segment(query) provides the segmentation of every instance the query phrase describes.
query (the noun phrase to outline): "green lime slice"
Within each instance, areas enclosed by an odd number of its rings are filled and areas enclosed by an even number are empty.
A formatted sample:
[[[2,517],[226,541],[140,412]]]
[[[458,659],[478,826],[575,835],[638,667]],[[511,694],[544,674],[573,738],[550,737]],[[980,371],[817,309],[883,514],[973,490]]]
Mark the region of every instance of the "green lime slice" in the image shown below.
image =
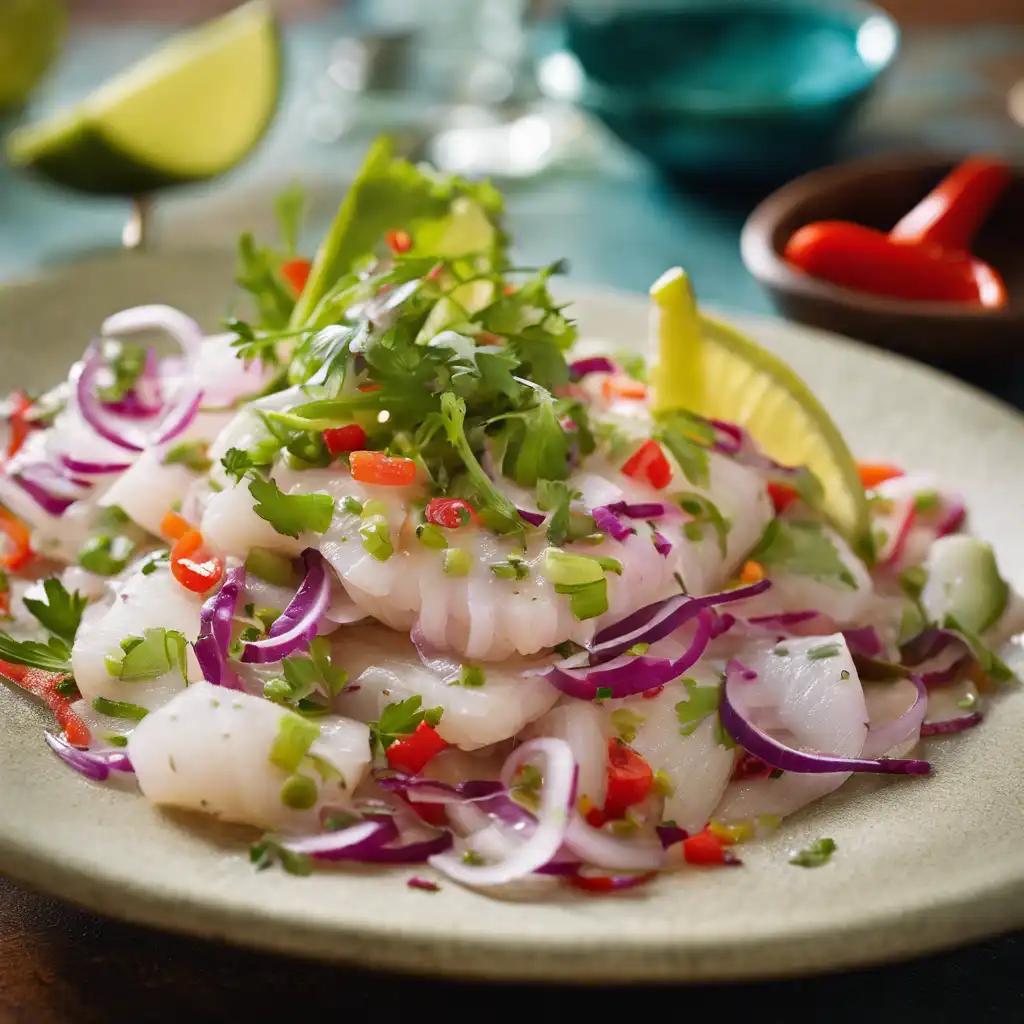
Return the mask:
[[[73,189],[102,194],[137,194],[184,182],[207,179],[231,169],[250,152],[270,125],[279,95],[280,59],[278,35],[270,4],[257,0],[171,39],[141,61],[101,86],[81,103],[40,122],[18,128],[7,138],[6,155],[12,164],[31,168],[54,182]]]
[[[56,55],[63,37],[66,17],[61,0],[3,0],[0,4],[0,111],[16,106],[25,101]]]
[[[872,550],[868,503],[853,457],[833,420],[805,383],[783,361],[731,327],[700,314],[687,274],[678,267],[666,272],[650,289],[657,342],[656,365],[651,368],[651,408],[657,414],[682,408],[710,419],[722,419],[744,426],[767,454],[784,465],[808,467],[823,487],[820,510],[861,555],[869,555]]]

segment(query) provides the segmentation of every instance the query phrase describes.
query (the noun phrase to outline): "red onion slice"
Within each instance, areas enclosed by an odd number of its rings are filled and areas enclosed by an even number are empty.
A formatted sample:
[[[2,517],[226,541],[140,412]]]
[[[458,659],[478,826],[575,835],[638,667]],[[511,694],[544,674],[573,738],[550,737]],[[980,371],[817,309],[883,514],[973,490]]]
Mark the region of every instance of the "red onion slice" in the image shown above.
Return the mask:
[[[130,468],[132,463],[128,462],[116,463],[104,463],[80,460],[62,453],[59,458],[64,467],[72,472],[88,475],[108,475],[123,472]]]
[[[733,662],[727,667],[719,711],[721,723],[741,747],[776,769],[797,773],[862,772],[923,775],[930,773],[931,767],[928,761],[896,759],[857,759],[818,754],[793,749],[770,737],[746,719],[736,708],[731,699],[731,691],[738,685],[744,686],[755,685],[745,679]]]
[[[618,656],[639,642],[653,643],[669,635],[703,610],[757,596],[769,590],[772,584],[766,579],[752,584],[715,594],[698,597],[679,595],[645,606],[619,622],[598,632],[590,649],[591,663],[596,664]]]
[[[201,611],[201,624],[198,638],[192,646],[205,679],[212,684],[238,688],[235,675],[228,666],[228,651],[230,643],[232,625],[245,579],[245,568],[241,566],[228,570],[223,584],[219,590],[204,602]]]
[[[570,363],[568,368],[572,380],[577,381],[590,374],[597,373],[611,374],[617,372],[617,368],[611,360],[603,356],[594,356],[576,360]]]
[[[162,330],[173,337],[187,357],[196,357],[204,340],[204,334],[198,323],[181,311],[169,306],[160,304],[153,304],[127,308],[112,315],[103,322],[100,332],[107,336],[144,330]]]
[[[911,675],[909,679],[916,689],[918,695],[910,708],[893,721],[878,729],[869,729],[862,754],[863,758],[878,758],[921,731],[928,704],[928,697],[925,685],[919,677]]]
[[[304,646],[316,635],[319,622],[326,612],[331,596],[331,583],[324,558],[316,549],[306,548],[301,556],[306,569],[306,574],[293,599],[272,626],[265,639],[245,643],[241,659],[245,663],[269,663],[276,662]]]
[[[333,861],[337,860],[368,859],[381,847],[398,837],[398,829],[390,815],[368,819],[340,830],[284,840],[282,846],[292,852],[308,856],[316,860]]]
[[[709,612],[704,607],[697,610],[696,626],[692,640],[683,654],[674,659],[660,659],[643,656],[623,655],[596,668],[566,669],[556,665],[545,674],[545,678],[564,694],[582,700],[595,700],[599,690],[608,690],[612,699],[623,698],[654,689],[679,677],[701,657],[710,641],[713,621]]]
[[[983,713],[976,711],[965,715],[940,721],[924,723],[921,727],[920,736],[925,737],[958,733],[976,726],[983,720]]]
[[[105,781],[109,776],[110,771],[134,772],[128,754],[120,750],[113,749],[98,751],[84,750],[74,747],[63,738],[44,731],[44,739],[52,751],[70,767],[84,776],[95,781]]]
[[[624,524],[616,514],[610,511],[607,507],[600,506],[593,509],[591,513],[597,530],[618,542],[624,541],[627,537],[636,533],[635,529]]]
[[[531,526],[538,527],[545,523],[546,514],[518,508],[516,510],[522,520]]]
[[[621,838],[600,829],[594,829],[575,813],[571,818],[565,837],[565,847],[581,860],[598,867],[624,871],[643,871],[658,870],[665,866],[664,846],[658,839]]]
[[[575,766],[570,749],[564,741],[552,738],[543,738],[530,741],[513,751],[502,769],[502,781],[507,787],[522,766],[539,758],[544,761],[544,781],[541,792],[536,826],[531,835],[505,857],[492,864],[468,864],[456,853],[444,853],[430,857],[429,863],[454,880],[470,886],[488,886],[501,885],[528,876],[554,859],[561,847],[566,834],[570,807],[575,791]]]
[[[883,653],[884,645],[876,629],[870,626],[843,630],[842,633],[852,654],[856,654],[873,659],[879,658]]]

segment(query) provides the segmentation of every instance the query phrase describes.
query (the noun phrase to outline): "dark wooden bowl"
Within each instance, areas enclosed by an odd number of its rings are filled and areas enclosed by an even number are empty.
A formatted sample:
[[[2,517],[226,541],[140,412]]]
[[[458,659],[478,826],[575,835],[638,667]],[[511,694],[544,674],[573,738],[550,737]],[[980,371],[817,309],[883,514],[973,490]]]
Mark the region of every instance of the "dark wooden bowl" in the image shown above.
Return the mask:
[[[764,200],[749,217],[742,232],[741,249],[746,267],[769,293],[779,311],[788,318],[947,366],[1000,359],[1024,350],[1024,170],[1017,168],[1011,185],[978,233],[973,250],[1004,277],[1010,301],[1002,311],[954,304],[904,301],[867,295],[812,278],[789,265],[782,257],[783,246],[797,229],[812,221],[842,219],[887,231],[935,186],[957,161],[929,154],[873,158],[824,168],[794,180]]]

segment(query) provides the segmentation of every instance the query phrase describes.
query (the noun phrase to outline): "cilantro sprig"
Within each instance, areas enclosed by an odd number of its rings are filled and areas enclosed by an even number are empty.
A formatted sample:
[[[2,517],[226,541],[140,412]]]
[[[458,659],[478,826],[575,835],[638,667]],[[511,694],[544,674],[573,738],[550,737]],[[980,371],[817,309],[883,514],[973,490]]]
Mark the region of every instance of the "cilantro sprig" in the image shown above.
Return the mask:
[[[371,731],[371,748],[385,751],[400,737],[413,734],[422,722],[434,728],[439,723],[443,714],[443,708],[422,709],[422,696],[414,695],[405,700],[390,703],[384,708],[378,721],[369,723]]]

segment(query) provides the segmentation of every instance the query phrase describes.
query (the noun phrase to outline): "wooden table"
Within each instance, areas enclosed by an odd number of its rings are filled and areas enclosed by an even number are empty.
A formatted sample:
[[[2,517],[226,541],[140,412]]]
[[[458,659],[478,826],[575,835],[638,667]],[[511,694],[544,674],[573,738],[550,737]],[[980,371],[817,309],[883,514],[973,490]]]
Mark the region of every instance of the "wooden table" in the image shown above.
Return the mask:
[[[1024,941],[1012,938],[912,963],[831,977],[740,986],[669,990],[673,994],[627,989],[587,989],[475,984],[404,978],[334,965],[313,964],[224,947],[115,922],[63,905],[0,880],[0,1024],[198,1024],[207,1020],[293,1024],[330,1013],[330,1020],[358,1019],[369,1022],[419,1021],[425,1013],[457,1015],[459,1020],[486,1023],[499,1006],[507,1019],[600,1020],[656,1019],[653,1001],[671,1000],[686,1021],[772,1021],[786,1019],[805,1024],[892,1024],[917,1021],[1011,1024],[1024,1018]]]

